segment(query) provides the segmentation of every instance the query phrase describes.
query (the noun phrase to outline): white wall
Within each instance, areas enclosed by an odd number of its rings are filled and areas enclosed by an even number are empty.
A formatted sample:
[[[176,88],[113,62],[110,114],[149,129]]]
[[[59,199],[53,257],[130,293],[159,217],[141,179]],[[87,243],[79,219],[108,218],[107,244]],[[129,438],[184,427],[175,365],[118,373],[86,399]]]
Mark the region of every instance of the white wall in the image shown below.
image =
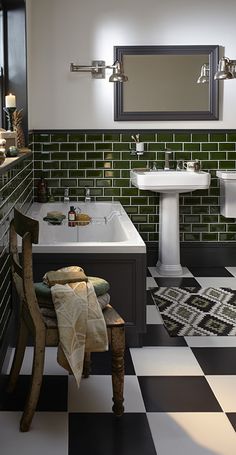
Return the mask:
[[[236,0],[164,0],[27,0],[28,42],[28,80],[29,102],[29,129],[68,129],[153,128],[157,129],[170,128],[220,128],[236,128],[236,80],[220,82],[220,105],[221,117],[219,121],[113,122],[113,84],[108,82],[108,77],[104,80],[92,80],[89,73],[70,73],[70,62],[88,64],[94,59],[104,59],[108,65],[113,63],[113,45],[201,45],[206,44],[224,46],[227,58],[236,59],[235,23],[236,11]]]

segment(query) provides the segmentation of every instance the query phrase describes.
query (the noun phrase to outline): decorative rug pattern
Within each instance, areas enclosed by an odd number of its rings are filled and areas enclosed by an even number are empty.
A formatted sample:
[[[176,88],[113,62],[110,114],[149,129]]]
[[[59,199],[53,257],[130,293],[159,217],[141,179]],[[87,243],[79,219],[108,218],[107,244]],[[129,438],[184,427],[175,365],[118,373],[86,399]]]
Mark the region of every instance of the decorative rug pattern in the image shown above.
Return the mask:
[[[219,336],[236,336],[236,291],[224,288],[196,288],[190,287],[186,288],[172,287],[158,287],[150,290],[155,304],[159,310],[165,327],[170,336],[206,336],[210,335]]]

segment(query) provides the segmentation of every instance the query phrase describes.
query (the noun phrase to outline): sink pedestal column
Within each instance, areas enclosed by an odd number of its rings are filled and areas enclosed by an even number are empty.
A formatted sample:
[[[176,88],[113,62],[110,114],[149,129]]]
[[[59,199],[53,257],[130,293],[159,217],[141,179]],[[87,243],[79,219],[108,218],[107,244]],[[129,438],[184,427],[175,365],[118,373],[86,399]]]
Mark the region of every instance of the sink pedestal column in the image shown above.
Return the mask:
[[[179,193],[169,192],[171,193],[160,193],[160,207],[159,212],[160,216],[159,227],[159,255],[157,265],[158,273],[165,276],[178,276],[184,274],[180,262],[180,253],[179,230]]]

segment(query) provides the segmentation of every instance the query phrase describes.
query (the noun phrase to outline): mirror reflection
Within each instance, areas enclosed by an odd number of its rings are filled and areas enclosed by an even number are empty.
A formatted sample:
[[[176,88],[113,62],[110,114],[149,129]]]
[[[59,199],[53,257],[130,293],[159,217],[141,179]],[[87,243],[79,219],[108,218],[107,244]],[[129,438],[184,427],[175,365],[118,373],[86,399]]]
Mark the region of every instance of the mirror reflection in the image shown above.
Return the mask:
[[[124,72],[128,77],[126,84],[119,84],[115,88],[115,120],[175,120],[210,119],[214,120],[218,119],[218,83],[212,78],[217,66],[218,56],[218,46],[124,46],[115,48],[115,54],[123,63]],[[209,68],[209,82],[202,84],[197,82],[204,64]]]

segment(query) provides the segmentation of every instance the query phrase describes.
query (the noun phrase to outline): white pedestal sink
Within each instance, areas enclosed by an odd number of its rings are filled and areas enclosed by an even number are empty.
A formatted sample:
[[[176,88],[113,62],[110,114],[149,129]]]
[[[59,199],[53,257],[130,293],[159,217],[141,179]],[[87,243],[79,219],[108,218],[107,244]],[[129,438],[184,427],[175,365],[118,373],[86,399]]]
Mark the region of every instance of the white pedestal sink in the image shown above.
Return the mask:
[[[178,276],[183,274],[182,267],[180,263],[179,223],[179,193],[190,192],[199,189],[207,189],[210,185],[210,175],[208,172],[170,171],[158,170],[160,171],[142,170],[137,169],[130,171],[131,184],[142,190],[148,190],[160,193],[159,232],[159,252],[157,266],[158,271],[160,275],[169,276]]]

